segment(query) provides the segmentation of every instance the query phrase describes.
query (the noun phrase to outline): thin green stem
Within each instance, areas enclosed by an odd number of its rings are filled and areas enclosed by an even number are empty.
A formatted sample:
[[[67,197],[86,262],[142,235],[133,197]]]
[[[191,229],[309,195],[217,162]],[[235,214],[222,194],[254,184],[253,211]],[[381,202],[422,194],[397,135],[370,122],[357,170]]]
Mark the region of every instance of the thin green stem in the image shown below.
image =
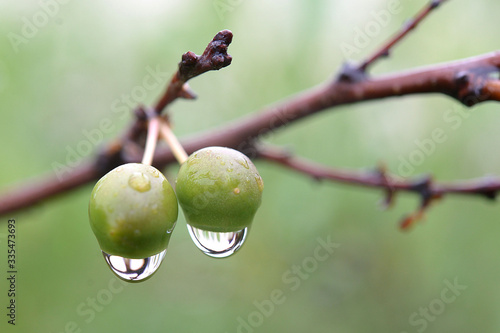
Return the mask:
[[[160,121],[159,117],[153,117],[149,119],[148,126],[148,132],[145,147],[142,163],[147,165],[151,165],[153,160],[155,150],[159,133]]]
[[[188,155],[182,146],[166,121],[160,121],[160,134],[167,143],[171,149],[173,154],[177,160],[179,164],[183,164],[188,158]]]

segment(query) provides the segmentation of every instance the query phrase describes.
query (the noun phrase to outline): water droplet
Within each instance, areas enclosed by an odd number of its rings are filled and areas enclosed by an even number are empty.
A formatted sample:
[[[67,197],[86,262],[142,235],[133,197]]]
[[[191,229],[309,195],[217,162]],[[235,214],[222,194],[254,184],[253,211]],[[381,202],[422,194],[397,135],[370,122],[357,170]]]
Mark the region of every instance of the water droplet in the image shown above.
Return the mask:
[[[260,191],[261,192],[262,192],[264,188],[264,184],[262,178],[259,176],[255,176],[255,179],[257,183],[258,187]]]
[[[151,170],[151,174],[154,176],[152,177],[159,178],[159,171],[155,170]]]
[[[221,165],[225,165],[225,162],[223,161],[220,162]]]
[[[247,160],[243,159],[239,160],[241,159],[237,159],[237,162],[241,165],[247,169],[249,169],[249,165]]]
[[[198,159],[197,154],[194,154],[196,155],[193,158],[189,158],[187,161],[187,165],[190,166],[195,165],[193,164],[198,164],[199,162],[199,157]]]
[[[240,189],[238,188],[234,188],[233,191],[234,194],[239,194],[240,193]]]
[[[227,170],[228,172],[232,172],[233,170],[233,168],[228,167]]]
[[[242,246],[246,239],[248,228],[233,232],[215,232],[198,229],[187,224],[187,227],[192,240],[199,249],[208,256],[216,258],[224,258],[232,255]]]
[[[151,188],[151,184],[149,178],[144,174],[140,172],[134,172],[129,178],[128,183],[130,187],[139,192],[145,192],[150,190]]]
[[[166,248],[165,250],[155,255],[142,259],[130,259],[114,255],[110,255],[102,251],[104,258],[108,265],[115,275],[128,282],[139,282],[151,277],[156,272],[164,258],[166,253]]]

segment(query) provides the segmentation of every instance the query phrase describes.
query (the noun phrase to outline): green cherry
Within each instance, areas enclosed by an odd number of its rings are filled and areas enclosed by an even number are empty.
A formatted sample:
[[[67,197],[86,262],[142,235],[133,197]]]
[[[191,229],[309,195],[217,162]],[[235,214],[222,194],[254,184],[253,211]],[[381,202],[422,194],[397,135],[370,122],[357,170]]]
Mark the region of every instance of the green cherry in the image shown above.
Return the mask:
[[[263,181],[253,163],[243,154],[233,149],[221,147],[208,147],[194,152],[181,167],[178,174],[176,185],[176,193],[189,225],[200,230],[222,233],[227,233],[240,231],[250,226],[257,210],[260,205],[263,188]]]
[[[114,169],[100,179],[95,186],[92,192],[89,205],[89,218],[92,229],[105,256],[106,260],[116,274],[117,273],[108,259],[112,257],[119,257],[129,259],[143,259],[157,255],[163,252],[167,247],[178,216],[178,203],[172,187],[162,173],[152,166],[135,163],[128,163]]]

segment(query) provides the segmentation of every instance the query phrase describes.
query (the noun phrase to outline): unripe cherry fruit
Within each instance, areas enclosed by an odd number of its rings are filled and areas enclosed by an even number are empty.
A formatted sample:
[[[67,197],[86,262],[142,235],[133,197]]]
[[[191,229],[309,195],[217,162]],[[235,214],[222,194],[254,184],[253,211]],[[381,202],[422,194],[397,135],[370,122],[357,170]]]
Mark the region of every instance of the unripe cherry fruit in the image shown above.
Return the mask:
[[[166,249],[178,215],[178,203],[172,187],[162,173],[152,166],[135,163],[130,163],[119,166],[108,173],[99,180],[92,191],[89,206],[89,218],[92,229],[103,252],[111,255],[134,259],[145,258],[155,255]]]
[[[180,168],[176,183],[176,191],[179,202],[185,214],[188,224],[198,229],[216,232],[233,232],[249,227],[260,204],[263,188],[263,181],[253,163],[243,154],[233,149],[222,147],[208,147],[197,151],[190,155],[186,162]]]

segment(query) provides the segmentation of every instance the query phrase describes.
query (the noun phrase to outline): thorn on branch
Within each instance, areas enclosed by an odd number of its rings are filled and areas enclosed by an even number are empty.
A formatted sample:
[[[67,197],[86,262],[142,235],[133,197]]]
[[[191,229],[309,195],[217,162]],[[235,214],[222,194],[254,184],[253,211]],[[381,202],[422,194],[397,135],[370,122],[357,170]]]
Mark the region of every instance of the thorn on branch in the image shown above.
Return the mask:
[[[381,208],[385,210],[389,208],[394,204],[396,190],[391,186],[391,182],[389,177],[387,173],[387,169],[385,165],[381,164],[380,164],[378,168],[376,169],[376,173],[381,180],[381,183],[386,185],[385,195],[381,201],[379,202]]]
[[[418,180],[417,180],[410,185],[409,190],[415,192],[420,196],[420,204],[416,212],[405,217],[400,221],[400,228],[404,230],[408,229],[415,224],[415,223],[424,219],[425,213],[428,208],[433,201],[439,199],[441,195],[434,192],[432,187],[433,185],[431,176],[425,176]]]
[[[190,87],[188,83],[185,83],[180,91],[180,97],[185,99],[192,100],[197,98],[197,96],[194,92]]]
[[[408,230],[416,223],[424,219],[424,211],[423,209],[419,209],[414,213],[404,217],[399,223],[400,229],[405,231]]]

